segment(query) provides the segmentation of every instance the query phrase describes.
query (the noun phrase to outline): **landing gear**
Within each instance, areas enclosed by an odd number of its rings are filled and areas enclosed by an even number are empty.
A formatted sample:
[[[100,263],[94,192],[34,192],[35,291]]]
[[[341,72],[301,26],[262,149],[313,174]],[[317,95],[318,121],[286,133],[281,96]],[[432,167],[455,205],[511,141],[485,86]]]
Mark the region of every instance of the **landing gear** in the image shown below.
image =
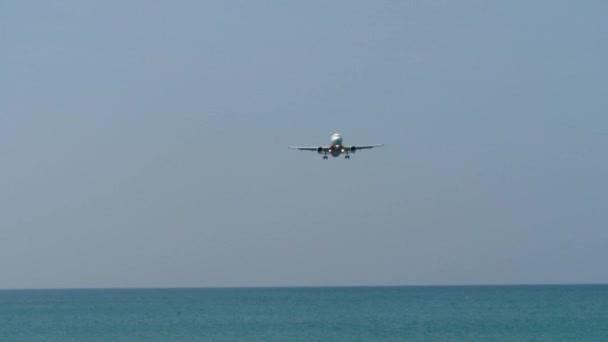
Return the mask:
[[[350,159],[350,157],[351,156],[347,155],[346,154],[345,159]]]
[[[328,159],[328,156],[324,155],[323,158],[324,160]]]

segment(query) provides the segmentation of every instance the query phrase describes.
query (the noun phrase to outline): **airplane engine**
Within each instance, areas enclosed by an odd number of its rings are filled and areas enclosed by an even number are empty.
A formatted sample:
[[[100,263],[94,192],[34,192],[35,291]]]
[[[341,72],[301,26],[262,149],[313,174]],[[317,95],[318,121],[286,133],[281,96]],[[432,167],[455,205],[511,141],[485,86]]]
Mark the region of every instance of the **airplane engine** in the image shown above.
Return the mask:
[[[319,154],[323,153],[323,147],[319,147],[318,146],[317,151]]]
[[[357,149],[356,146],[352,146],[351,149],[350,153],[351,151],[351,153],[355,153]]]

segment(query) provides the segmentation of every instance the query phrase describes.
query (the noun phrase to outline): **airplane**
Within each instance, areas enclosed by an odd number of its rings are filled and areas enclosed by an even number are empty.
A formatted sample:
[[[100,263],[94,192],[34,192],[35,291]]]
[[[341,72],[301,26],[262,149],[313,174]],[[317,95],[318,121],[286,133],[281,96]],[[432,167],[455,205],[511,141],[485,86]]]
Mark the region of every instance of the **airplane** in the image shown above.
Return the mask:
[[[289,146],[289,149],[294,149],[306,151],[316,151],[320,154],[323,154],[323,158],[324,160],[328,159],[328,154],[334,157],[338,157],[340,154],[345,153],[345,159],[350,159],[349,153],[354,153],[359,150],[372,148],[384,146],[383,144],[377,145],[350,146],[343,145],[343,137],[338,133],[336,133],[331,136],[330,145],[326,147],[321,146],[317,147],[305,147]]]

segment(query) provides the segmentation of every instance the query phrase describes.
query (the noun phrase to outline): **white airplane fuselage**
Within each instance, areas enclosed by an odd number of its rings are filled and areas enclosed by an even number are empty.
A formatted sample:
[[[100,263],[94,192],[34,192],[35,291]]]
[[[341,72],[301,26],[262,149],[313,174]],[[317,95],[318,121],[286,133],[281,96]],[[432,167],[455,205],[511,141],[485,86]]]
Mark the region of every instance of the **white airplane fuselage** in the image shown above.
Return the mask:
[[[336,133],[331,136],[330,145],[328,149],[328,152],[334,157],[339,157],[341,153],[346,152],[347,152],[344,147],[343,144],[343,140],[342,136],[338,133]]]

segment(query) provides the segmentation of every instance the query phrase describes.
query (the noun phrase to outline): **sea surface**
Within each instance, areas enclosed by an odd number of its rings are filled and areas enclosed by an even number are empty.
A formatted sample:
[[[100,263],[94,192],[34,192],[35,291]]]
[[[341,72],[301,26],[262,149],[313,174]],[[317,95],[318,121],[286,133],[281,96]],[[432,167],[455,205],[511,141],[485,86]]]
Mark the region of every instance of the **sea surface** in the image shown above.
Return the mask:
[[[0,341],[331,341],[608,341],[608,285],[589,285],[585,286],[493,286],[289,288],[185,289],[16,290],[0,290]]]

